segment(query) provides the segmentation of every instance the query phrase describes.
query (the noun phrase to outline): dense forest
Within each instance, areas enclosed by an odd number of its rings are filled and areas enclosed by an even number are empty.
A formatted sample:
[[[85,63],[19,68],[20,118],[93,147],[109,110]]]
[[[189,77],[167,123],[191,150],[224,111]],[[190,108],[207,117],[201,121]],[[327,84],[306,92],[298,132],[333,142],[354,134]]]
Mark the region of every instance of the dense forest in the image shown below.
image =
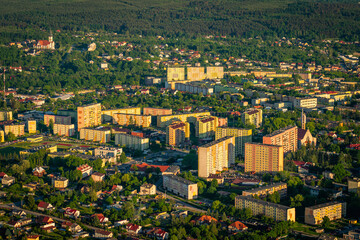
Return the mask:
[[[87,0],[55,0],[47,1],[41,0],[27,1],[13,0],[0,0],[0,37],[14,38],[13,34],[23,38],[28,36],[29,32],[5,31],[10,26],[24,29],[35,26],[47,29],[78,30],[102,30],[133,34],[174,36],[204,34],[220,34],[247,37],[260,36],[299,37],[313,39],[329,37],[341,38],[347,40],[359,40],[360,32],[360,25],[358,21],[360,17],[360,4],[356,1],[328,1],[262,0],[191,0],[187,1],[173,0],[158,0],[154,1],[136,0],[129,1],[125,0],[111,0],[107,1]]]

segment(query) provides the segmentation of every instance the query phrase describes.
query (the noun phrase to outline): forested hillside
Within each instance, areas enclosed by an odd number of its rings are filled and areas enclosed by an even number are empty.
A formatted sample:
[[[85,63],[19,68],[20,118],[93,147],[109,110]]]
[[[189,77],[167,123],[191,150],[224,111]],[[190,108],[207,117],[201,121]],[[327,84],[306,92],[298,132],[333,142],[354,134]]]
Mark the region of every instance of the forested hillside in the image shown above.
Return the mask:
[[[156,34],[167,35],[221,34],[246,37],[250,37],[259,35],[266,36],[281,36],[314,38],[333,37],[342,38],[348,40],[358,40],[360,35],[360,4],[356,1],[326,1],[264,0],[157,0],[153,1],[139,0],[109,0],[105,1],[91,0],[36,0],[30,1],[10,0],[0,0],[0,21],[3,37],[9,26],[15,26],[23,29],[28,27],[37,26],[48,29],[79,30],[100,30],[115,31],[121,33],[152,35]]]

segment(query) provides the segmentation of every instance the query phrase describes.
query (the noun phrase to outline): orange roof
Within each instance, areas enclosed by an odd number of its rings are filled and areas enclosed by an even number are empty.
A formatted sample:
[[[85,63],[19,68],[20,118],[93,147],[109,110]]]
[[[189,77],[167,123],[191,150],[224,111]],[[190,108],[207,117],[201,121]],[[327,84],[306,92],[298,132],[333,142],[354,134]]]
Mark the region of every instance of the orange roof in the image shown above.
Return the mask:
[[[212,217],[207,215],[205,215],[201,216],[198,220],[199,221],[205,222],[209,222],[209,223],[213,221],[217,222],[217,219],[216,219]]]
[[[232,223],[230,226],[240,230],[247,229],[248,227],[246,225],[239,221],[235,221],[237,222]]]
[[[38,43],[38,45],[46,46],[50,44],[51,43],[47,40],[39,40]]]
[[[143,172],[148,168],[155,168],[153,169],[159,168],[161,172],[165,172],[169,167],[170,166],[156,165],[150,165],[146,163],[144,163],[135,165],[137,167],[138,171]],[[134,164],[131,168],[133,171],[133,169]]]

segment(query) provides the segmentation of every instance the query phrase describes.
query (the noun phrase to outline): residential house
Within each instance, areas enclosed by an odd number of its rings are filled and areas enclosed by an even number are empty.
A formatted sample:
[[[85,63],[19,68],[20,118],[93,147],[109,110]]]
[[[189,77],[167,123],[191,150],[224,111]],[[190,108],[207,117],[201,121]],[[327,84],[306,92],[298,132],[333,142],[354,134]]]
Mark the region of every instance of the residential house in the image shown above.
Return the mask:
[[[201,224],[199,225],[206,224],[210,224],[212,222],[217,222],[217,219],[216,219],[212,217],[207,215],[204,215],[200,217],[197,221],[197,223]]]
[[[126,226],[126,230],[130,233],[138,234],[141,230],[142,228],[143,227],[135,224],[129,223]]]
[[[5,173],[3,172],[0,172],[0,179],[4,179],[2,178],[7,177],[9,176]]]
[[[55,223],[51,217],[43,216],[39,216],[36,221],[36,223],[40,225],[40,229],[44,231],[49,233],[50,232],[54,231],[56,229],[55,224]]]
[[[158,240],[163,240],[168,239],[169,235],[168,232],[165,231],[160,228],[153,228],[146,231],[145,235],[148,236],[148,237],[153,239],[154,238]]]
[[[109,231],[103,230],[96,230],[94,236],[96,238],[104,239],[111,238],[113,237],[113,233]]]
[[[91,175],[91,179],[92,178],[94,182],[102,182],[105,178],[105,174],[97,172],[95,172]]]
[[[94,214],[90,217],[95,218],[97,218],[101,224],[104,224],[108,222],[110,220],[101,213],[99,214]]]
[[[8,225],[11,227],[16,228],[20,228],[21,226],[21,222],[18,220],[12,220],[8,222]]]
[[[40,240],[40,235],[28,235],[26,239],[27,240]]]
[[[239,221],[237,221],[233,223],[228,226],[228,231],[231,232],[236,232],[245,231],[249,228],[246,225]]]
[[[69,182],[67,178],[63,177],[56,177],[52,178],[52,185],[56,188],[58,188],[63,189],[67,187]]]
[[[54,210],[54,206],[53,208],[52,204],[42,201],[40,202],[39,202],[38,206],[38,210],[41,211],[50,211]]]
[[[76,223],[73,223],[69,221],[64,221],[61,225],[61,227],[68,230],[72,233],[77,233],[82,231],[82,229],[80,225]]]
[[[78,218],[80,215],[80,211],[76,210],[77,209],[72,209],[68,207],[68,208],[65,209],[64,214],[65,217],[74,218]]]
[[[15,216],[23,218],[27,216],[26,212],[22,210],[13,210],[11,213],[12,216]]]
[[[142,195],[155,195],[156,193],[156,186],[154,184],[150,184],[144,183],[140,188],[139,194]]]
[[[9,186],[15,183],[15,178],[11,176],[5,176],[7,177],[3,177],[1,181],[2,185]]]
[[[44,168],[40,167],[35,167],[37,168],[34,168],[32,172],[34,176],[41,177],[46,174],[46,170],[45,172]]]
[[[80,166],[76,169],[80,171],[81,171],[82,175],[82,178],[84,178],[91,175],[93,171],[93,168],[87,164],[85,164]]]

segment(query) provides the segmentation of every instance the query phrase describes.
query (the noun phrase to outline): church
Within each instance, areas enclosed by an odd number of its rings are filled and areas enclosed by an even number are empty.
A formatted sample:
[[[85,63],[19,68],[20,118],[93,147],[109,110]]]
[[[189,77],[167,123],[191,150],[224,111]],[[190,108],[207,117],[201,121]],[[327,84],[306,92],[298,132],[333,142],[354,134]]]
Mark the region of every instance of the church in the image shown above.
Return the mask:
[[[304,112],[302,112],[301,117],[301,128],[298,128],[298,147],[301,148],[301,146],[305,146],[312,145],[316,146],[316,138],[312,136],[312,135],[309,130],[310,129],[306,129],[306,116]]]
[[[53,36],[51,31],[50,30],[50,35],[48,39],[49,40],[39,40],[36,45],[33,46],[37,49],[47,49],[54,50],[55,48],[55,42],[53,40]]]

